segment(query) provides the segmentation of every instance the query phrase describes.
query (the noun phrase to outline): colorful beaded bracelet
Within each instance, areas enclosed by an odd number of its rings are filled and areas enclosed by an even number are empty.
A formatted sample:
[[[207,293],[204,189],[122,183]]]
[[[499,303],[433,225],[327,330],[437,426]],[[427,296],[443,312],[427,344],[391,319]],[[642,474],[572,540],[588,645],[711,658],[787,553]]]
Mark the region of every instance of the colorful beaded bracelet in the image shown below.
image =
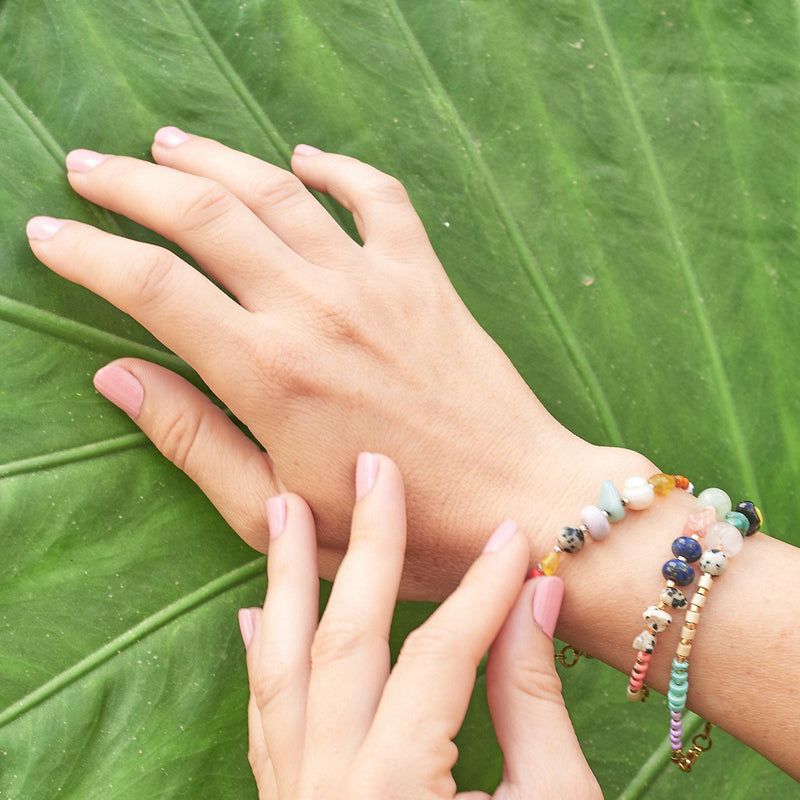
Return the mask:
[[[621,494],[610,479],[601,483],[599,504],[584,507],[580,513],[580,525],[563,527],[557,535],[555,545],[529,573],[529,577],[555,574],[557,570],[563,553],[575,553],[583,548],[587,535],[595,541],[601,541],[609,536],[611,523],[620,522],[625,516],[627,510],[644,510],[651,506],[656,495],[665,496],[676,488],[693,493],[692,484],[683,476],[660,473],[647,478],[637,476],[631,477],[625,482]]]
[[[690,771],[701,752],[711,746],[708,723],[702,736],[707,746],[700,746],[696,741],[693,747],[683,750],[683,729],[682,720],[689,688],[689,658],[701,612],[715,577],[721,575],[727,567],[727,561],[741,551],[744,537],[754,535],[764,521],[757,507],[751,501],[742,501],[732,512],[730,499],[722,490],[714,489],[701,493],[697,503],[703,506],[711,500],[716,519],[704,529],[704,544],[707,549],[699,557],[699,565],[703,572],[696,591],[686,612],[680,639],[672,665],[667,701],[670,712],[670,745],[672,749],[672,761],[684,771]]]

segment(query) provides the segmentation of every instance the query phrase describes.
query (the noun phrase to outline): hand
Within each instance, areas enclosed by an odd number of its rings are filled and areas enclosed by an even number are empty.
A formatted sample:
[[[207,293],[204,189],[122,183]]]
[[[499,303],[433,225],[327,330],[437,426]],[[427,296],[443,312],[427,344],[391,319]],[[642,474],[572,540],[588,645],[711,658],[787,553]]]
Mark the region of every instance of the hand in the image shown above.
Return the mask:
[[[84,197],[147,226],[177,243],[196,260],[208,277],[165,249],[115,236],[76,222],[34,217],[27,228],[34,253],[53,270],[103,296],[136,319],[197,370],[209,387],[254,435],[268,456],[199,391],[163,368],[130,358],[114,362],[96,375],[96,387],[130,414],[161,451],[196,481],[238,533],[257,549],[266,549],[264,510],[268,496],[289,489],[306,497],[317,520],[321,574],[333,576],[347,541],[349,510],[343,502],[356,454],[362,449],[390,453],[406,475],[410,532],[403,596],[440,600],[456,583],[479,549],[483,533],[512,512],[532,537],[544,530],[548,549],[554,532],[595,493],[602,478],[613,476],[611,459],[567,432],[545,411],[500,350],[472,319],[448,280],[400,183],[353,159],[298,146],[291,162],[295,175],[212,141],[167,128],[155,135],[154,163],[75,150],[67,158],[70,184]],[[352,241],[305,187],[329,193],[353,214],[364,246]]]
[[[458,751],[452,741],[465,716],[479,662],[492,642],[487,671],[487,692],[499,742],[505,757],[504,777],[494,796],[499,798],[542,797],[599,798],[599,788],[582,754],[565,709],[555,668],[551,638],[564,586],[557,577],[523,583],[528,559],[528,543],[510,520],[500,526],[453,595],[406,641],[394,669],[390,670],[388,635],[403,563],[405,536],[405,512],[402,479],[389,458],[364,453],[359,457],[356,478],[357,500],[353,514],[350,542],[321,622],[317,627],[318,600],[314,526],[309,508],[295,495],[270,499],[270,546],[268,590],[264,608],[240,611],[251,689],[249,712],[250,758],[262,800],[314,798],[454,798],[457,789],[451,773]],[[486,797],[482,792],[458,797]]]

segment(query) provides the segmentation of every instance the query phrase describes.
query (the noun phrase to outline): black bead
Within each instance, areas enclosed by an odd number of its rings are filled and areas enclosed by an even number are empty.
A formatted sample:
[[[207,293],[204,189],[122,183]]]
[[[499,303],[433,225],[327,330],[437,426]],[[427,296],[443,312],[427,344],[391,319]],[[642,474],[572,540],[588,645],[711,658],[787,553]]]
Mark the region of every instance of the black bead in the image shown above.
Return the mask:
[[[745,516],[750,523],[750,525],[744,536],[751,536],[759,530],[761,522],[759,514],[754,503],[750,501],[743,501],[738,503],[735,510]]]

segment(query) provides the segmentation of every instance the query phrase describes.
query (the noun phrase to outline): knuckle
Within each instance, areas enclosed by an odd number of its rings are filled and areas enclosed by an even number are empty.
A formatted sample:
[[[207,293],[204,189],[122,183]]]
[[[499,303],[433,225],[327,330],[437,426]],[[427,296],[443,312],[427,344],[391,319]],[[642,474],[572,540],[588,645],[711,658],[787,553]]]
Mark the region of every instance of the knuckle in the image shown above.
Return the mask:
[[[156,247],[151,250],[149,256],[140,263],[139,268],[131,272],[132,288],[138,302],[146,306],[157,304],[163,301],[164,296],[170,292],[175,273],[176,257],[169,251],[164,248]]]
[[[277,175],[262,176],[254,181],[249,191],[257,207],[290,206],[304,199],[307,191],[298,178],[287,172],[282,172]]]
[[[451,661],[457,639],[455,633],[442,626],[434,626],[426,624],[411,632],[405,639],[398,657],[398,661],[417,661],[421,660],[437,662]]]
[[[410,203],[409,197],[403,184],[397,179],[392,176],[383,174],[379,179],[369,185],[364,194],[366,199],[377,202],[397,205]]]
[[[251,690],[257,706],[263,712],[268,712],[278,699],[287,694],[296,674],[296,670],[292,669],[286,661],[276,655],[267,654],[260,659],[255,675],[251,680]]]
[[[165,427],[160,431],[159,448],[163,455],[180,469],[186,471],[187,466],[200,438],[204,415],[191,408],[183,408],[166,420]]]
[[[360,649],[368,643],[372,637],[364,627],[362,621],[356,618],[343,618],[335,620],[323,620],[314,639],[311,650],[311,658],[312,666],[328,664],[347,658],[355,651]]]
[[[216,222],[229,214],[237,200],[221,185],[213,181],[200,180],[191,193],[177,201],[175,207],[175,217],[178,221],[179,227],[186,233],[197,232],[211,226]]]
[[[309,355],[284,336],[280,339],[273,337],[264,337],[252,344],[253,350],[252,356],[258,382],[271,395],[287,394],[297,396],[304,396],[312,392],[314,370]]]

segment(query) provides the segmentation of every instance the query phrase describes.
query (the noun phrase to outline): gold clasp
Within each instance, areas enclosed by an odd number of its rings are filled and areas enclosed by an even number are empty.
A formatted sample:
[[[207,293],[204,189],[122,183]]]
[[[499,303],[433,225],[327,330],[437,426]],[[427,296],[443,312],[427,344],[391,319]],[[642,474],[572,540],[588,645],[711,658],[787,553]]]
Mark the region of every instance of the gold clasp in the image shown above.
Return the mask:
[[[577,649],[571,645],[565,645],[555,656],[556,660],[563,666],[567,668],[572,668],[577,664],[581,657],[589,659],[593,657]]]

